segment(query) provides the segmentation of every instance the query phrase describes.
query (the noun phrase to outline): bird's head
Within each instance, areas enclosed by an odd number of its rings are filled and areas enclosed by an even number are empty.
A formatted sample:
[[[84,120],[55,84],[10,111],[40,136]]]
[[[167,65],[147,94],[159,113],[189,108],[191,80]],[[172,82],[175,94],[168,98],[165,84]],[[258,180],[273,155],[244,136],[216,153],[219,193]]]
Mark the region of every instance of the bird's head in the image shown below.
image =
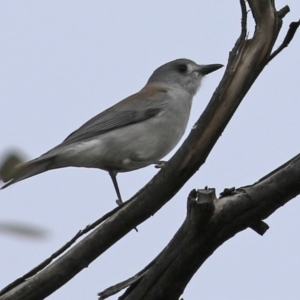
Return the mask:
[[[199,65],[193,61],[188,59],[178,59],[173,61],[172,61],[165,64],[156,69],[148,80],[147,84],[158,84],[175,86],[179,86],[187,90],[190,94],[195,95],[199,88],[201,83],[202,78],[206,75],[212,72],[217,70],[224,66],[221,64]]]

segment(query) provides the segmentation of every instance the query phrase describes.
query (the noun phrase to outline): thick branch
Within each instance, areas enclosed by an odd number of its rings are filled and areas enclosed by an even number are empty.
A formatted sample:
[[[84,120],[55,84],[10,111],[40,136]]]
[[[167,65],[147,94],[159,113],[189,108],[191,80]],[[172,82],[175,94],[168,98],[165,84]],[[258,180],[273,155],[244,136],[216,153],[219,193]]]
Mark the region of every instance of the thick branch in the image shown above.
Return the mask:
[[[179,299],[189,281],[199,268],[212,253],[226,241],[242,230],[257,224],[300,193],[299,179],[300,175],[300,154],[254,184],[235,190],[229,195],[218,199],[208,198],[201,202],[201,195],[207,190],[201,192],[198,201],[189,197],[188,202],[187,216],[183,224],[166,248],[149,264],[149,268],[135,276],[135,281],[119,284],[99,293],[100,299],[104,299],[118,292],[127,285],[129,287],[120,300],[168,300]]]

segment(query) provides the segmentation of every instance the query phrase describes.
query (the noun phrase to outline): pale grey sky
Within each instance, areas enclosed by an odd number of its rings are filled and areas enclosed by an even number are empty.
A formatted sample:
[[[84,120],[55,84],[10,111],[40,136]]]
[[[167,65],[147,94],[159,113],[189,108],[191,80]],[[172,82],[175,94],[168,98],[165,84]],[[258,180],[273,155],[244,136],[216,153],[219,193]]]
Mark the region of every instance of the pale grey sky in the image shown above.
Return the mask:
[[[154,69],[164,63],[177,58],[189,58],[201,64],[220,63],[225,64],[240,31],[240,14],[239,1],[97,1],[2,1],[0,3],[0,93],[1,101],[0,124],[0,158],[11,148],[23,150],[29,159],[37,156],[53,147],[84,122],[109,106],[142,88]],[[289,47],[268,65],[242,103],[203,167],[166,206],[139,227],[139,232],[131,232],[81,273],[59,290],[50,296],[50,300],[75,299],[97,299],[96,293],[135,274],[160,252],[184,220],[186,212],[186,197],[192,188],[215,187],[218,193],[225,187],[237,187],[252,183],[286,161],[299,152],[300,102],[299,96],[300,58],[299,54],[300,38],[299,32]],[[45,173],[16,184],[0,192],[0,222],[21,222],[48,229],[48,237],[39,241],[0,234],[0,289],[22,275],[47,257],[82,228],[115,207],[115,193],[108,174],[104,171],[69,168]],[[300,236],[299,199],[295,199],[268,219],[269,231],[262,238],[249,229],[239,234],[219,248],[194,277],[183,295],[184,299],[226,299],[300,299],[299,279],[300,275]],[[124,199],[128,198],[149,181],[157,171],[153,166],[117,176]],[[187,134],[209,100],[225,69],[208,75],[195,99]],[[300,18],[300,5],[299,0],[277,1],[277,8],[289,4],[292,12],[286,16],[278,42],[282,40],[290,22]],[[250,36],[254,29],[249,26]]]

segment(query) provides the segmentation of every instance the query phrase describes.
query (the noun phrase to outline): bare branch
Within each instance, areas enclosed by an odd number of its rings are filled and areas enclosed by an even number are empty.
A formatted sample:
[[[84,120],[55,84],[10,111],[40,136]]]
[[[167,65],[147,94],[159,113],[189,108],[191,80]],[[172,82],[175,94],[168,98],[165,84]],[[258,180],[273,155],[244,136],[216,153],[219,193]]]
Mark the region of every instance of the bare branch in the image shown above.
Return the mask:
[[[283,49],[287,47],[293,38],[300,24],[300,20],[296,22],[292,22],[289,27],[289,29],[285,37],[283,42],[282,43],[270,56],[268,60],[268,62],[269,62],[280,53]]]
[[[122,300],[179,299],[189,281],[198,269],[212,253],[226,241],[241,231],[256,224],[260,225],[259,231],[265,231],[267,225],[261,220],[266,218],[275,211],[300,193],[299,179],[300,175],[300,153],[298,155],[251,186],[243,187],[236,190],[232,188],[231,193],[227,193],[219,199],[204,197],[206,190],[199,192],[198,200],[189,196],[188,203],[187,216],[183,224],[166,248],[150,263],[148,268],[131,278],[137,280],[124,282],[109,288],[99,294],[99,299],[104,299],[121,290],[127,282],[130,288],[118,299]]]
[[[33,276],[42,270],[58,257],[74,244],[78,239],[95,228],[102,223],[109,217],[115,213],[121,207],[116,207],[116,208],[106,214],[91,224],[86,226],[87,227],[75,234],[75,236],[59,249],[48,258],[28,272],[21,277],[15,280],[7,286],[3,288],[0,292],[0,296],[5,294],[8,291],[15,287],[24,282],[29,278]]]

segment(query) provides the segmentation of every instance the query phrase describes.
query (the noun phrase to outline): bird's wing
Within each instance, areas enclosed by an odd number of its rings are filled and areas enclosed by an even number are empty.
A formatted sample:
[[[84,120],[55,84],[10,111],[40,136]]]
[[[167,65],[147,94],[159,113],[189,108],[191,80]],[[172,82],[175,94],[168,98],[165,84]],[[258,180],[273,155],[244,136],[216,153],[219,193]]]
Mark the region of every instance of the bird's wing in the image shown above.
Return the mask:
[[[159,113],[165,105],[166,95],[167,91],[163,88],[151,87],[146,87],[138,93],[126,98],[117,104],[95,116],[67,137],[60,146],[64,146],[75,142],[79,142],[104,133],[117,128],[140,122],[153,117]]]

